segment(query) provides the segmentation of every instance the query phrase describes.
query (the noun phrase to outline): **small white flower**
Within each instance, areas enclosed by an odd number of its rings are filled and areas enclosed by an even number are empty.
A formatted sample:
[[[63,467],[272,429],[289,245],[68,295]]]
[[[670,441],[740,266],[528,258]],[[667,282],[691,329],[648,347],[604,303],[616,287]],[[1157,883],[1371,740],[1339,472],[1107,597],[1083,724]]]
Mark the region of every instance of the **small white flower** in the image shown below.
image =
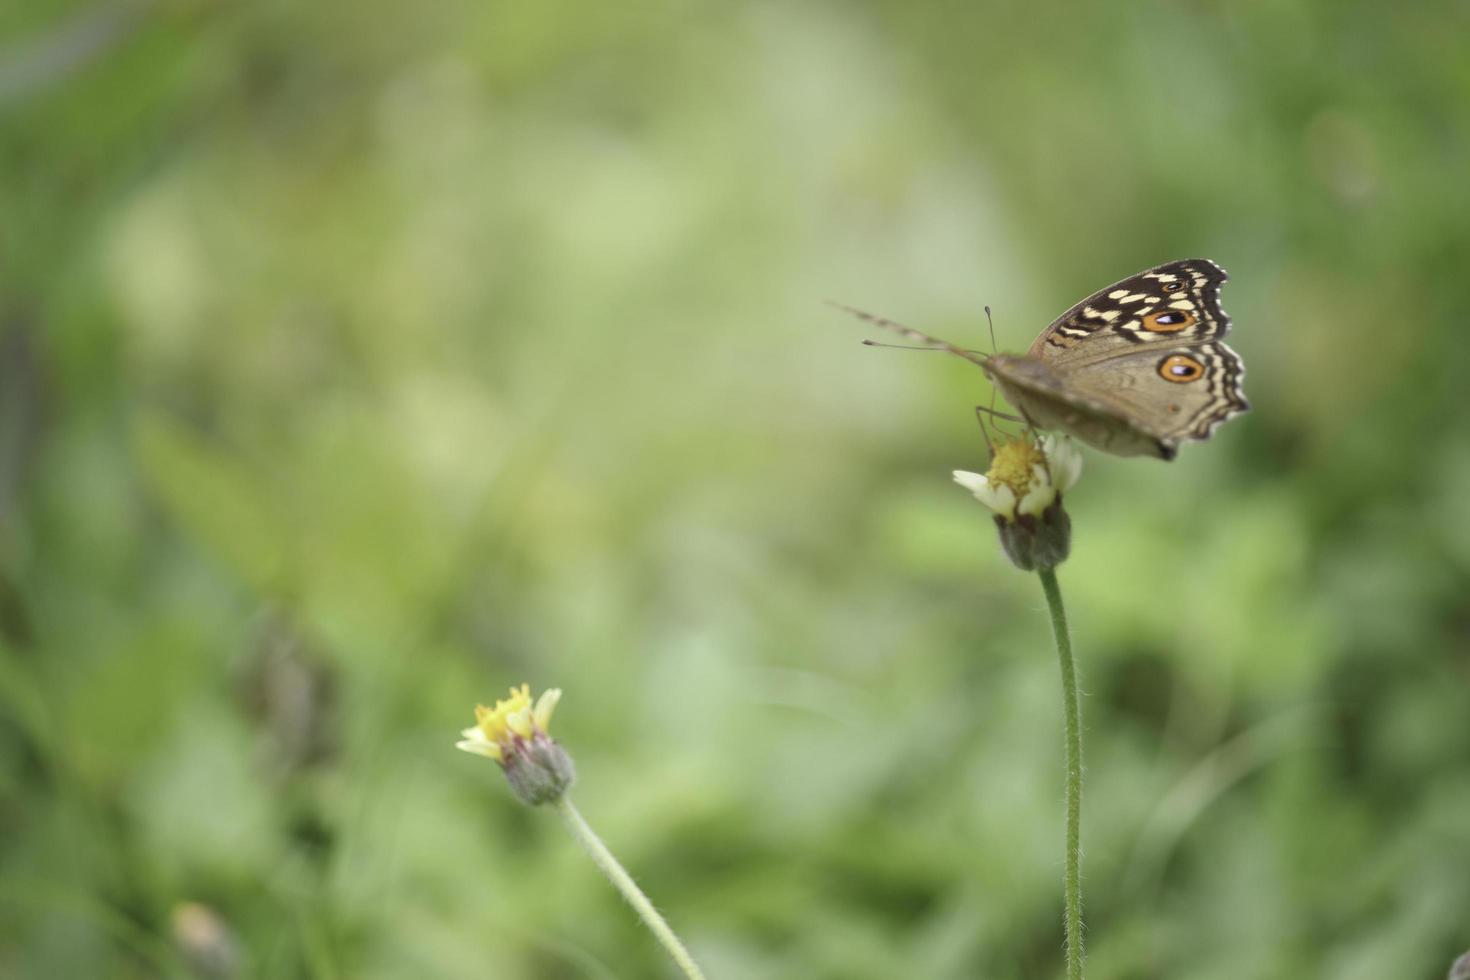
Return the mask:
[[[1004,520],[1014,521],[1020,516],[1039,517],[1056,499],[1059,494],[1071,489],[1080,477],[1082,458],[1072,441],[1064,436],[1047,434],[1038,443],[1024,437],[1007,441],[997,450],[988,473],[980,474],[967,471],[954,471],[954,480],[972,492],[975,498]]]
[[[1037,440],[1028,435],[1004,441],[994,453],[989,471],[984,474],[954,470],[954,479],[994,513],[1003,548],[1014,564],[1025,570],[1054,567],[1065,559],[1070,549],[1070,520],[1060,502],[1060,496],[1078,483],[1083,457],[1066,436],[1048,435]]]

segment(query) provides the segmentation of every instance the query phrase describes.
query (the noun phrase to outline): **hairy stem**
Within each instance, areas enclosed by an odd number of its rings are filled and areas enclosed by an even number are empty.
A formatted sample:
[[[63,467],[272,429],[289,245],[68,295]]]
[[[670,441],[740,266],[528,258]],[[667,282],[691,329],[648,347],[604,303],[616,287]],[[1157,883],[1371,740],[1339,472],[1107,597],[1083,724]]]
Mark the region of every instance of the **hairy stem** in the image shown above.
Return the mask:
[[[704,975],[682,942],[662,916],[573,805],[568,795],[563,795],[556,801],[555,805],[569,831],[601,870],[638,914],[689,980],[705,980]]]
[[[1075,666],[1064,605],[1054,568],[1038,569],[1051,617],[1061,671],[1065,733],[1066,792],[1065,917],[1067,980],[1081,980],[1083,973],[1083,946],[1080,883],[1081,846],[1080,830],[1082,780],[1082,743],[1080,709]]]

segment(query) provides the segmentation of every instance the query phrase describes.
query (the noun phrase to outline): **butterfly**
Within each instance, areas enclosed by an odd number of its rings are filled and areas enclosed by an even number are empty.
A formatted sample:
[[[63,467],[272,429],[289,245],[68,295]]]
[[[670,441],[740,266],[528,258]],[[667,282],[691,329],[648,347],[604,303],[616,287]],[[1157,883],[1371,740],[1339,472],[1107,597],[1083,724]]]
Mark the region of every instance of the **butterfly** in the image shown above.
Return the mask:
[[[1222,341],[1231,324],[1219,303],[1220,286],[1229,279],[1224,269],[1208,259],[1183,259],[1151,268],[1101,289],[1062,314],[1038,336],[1025,355],[984,354],[964,349],[889,320],[843,306],[859,317],[978,364],[1024,420],[1034,428],[1063,431],[1096,448],[1120,456],[1149,455],[1170,461],[1182,441],[1207,439],[1223,421],[1250,408],[1242,390],[1244,367],[1241,358]]]

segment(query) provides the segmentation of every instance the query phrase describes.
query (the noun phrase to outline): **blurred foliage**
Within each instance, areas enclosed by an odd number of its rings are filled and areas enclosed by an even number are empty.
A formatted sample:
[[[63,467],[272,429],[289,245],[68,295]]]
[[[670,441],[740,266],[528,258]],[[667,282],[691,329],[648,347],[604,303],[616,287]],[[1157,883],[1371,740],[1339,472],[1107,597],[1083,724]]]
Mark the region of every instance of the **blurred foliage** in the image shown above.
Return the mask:
[[[579,804],[718,978],[1055,977],[1061,959],[1061,746],[1056,669],[1037,583],[1006,565],[985,514],[947,475],[984,462],[970,407],[990,394],[981,373],[957,360],[863,349],[863,326],[821,305],[837,298],[979,345],[986,302],[1011,350],[1087,291],[1166,258],[1206,254],[1222,263],[1254,411],[1168,465],[1093,456],[1073,496],[1074,558],[1063,569],[1087,696],[1086,900],[1093,979],[1439,978],[1470,941],[1470,402],[1465,398],[1470,300],[1470,8],[1463,3],[782,4],[11,0],[0,9],[0,976],[628,978],[671,975],[659,951],[549,815],[516,805],[493,767],[450,748],[472,705],[522,681],[567,689],[556,727],[580,766]]]

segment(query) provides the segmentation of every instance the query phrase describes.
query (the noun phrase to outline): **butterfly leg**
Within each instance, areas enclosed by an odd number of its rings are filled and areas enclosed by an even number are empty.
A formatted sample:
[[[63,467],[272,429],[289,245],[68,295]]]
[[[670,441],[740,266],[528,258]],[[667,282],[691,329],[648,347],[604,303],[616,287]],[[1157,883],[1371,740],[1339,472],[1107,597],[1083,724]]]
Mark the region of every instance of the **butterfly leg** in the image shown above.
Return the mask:
[[[1020,416],[1014,415],[996,410],[987,406],[975,406],[975,410],[977,417],[981,417],[983,422],[983,416],[988,415],[995,419],[1031,425],[1030,420]]]
[[[976,416],[989,451],[990,457],[994,457],[994,448],[986,421],[986,416],[996,419],[1025,423],[1024,418],[997,411],[992,407],[977,405],[975,409]]]
[[[1022,420],[1027,428],[1027,433],[1033,441],[1039,442],[1042,429],[1026,413],[1022,408]]]
[[[995,455],[995,449],[990,436],[988,428],[985,421],[985,412],[994,410],[985,407],[976,405],[975,410],[978,423],[987,446],[987,459],[993,462]]]

